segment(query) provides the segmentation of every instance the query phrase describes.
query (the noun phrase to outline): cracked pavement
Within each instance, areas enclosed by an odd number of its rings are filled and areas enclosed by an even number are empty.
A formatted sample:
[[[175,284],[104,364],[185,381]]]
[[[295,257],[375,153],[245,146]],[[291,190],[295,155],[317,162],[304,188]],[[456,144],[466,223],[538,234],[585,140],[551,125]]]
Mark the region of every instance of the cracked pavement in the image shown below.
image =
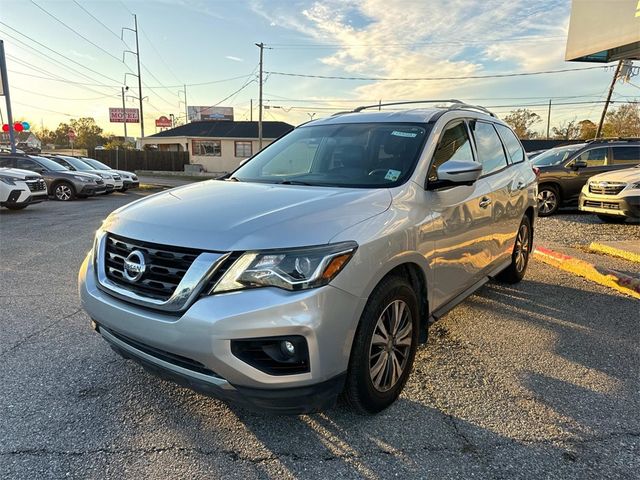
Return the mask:
[[[77,270],[102,219],[115,208],[139,197],[140,193],[132,192],[65,204],[53,201],[18,212],[0,210],[0,477],[16,479],[47,478],[387,478],[395,476],[406,478],[639,478],[640,466],[640,303],[582,279],[534,261],[523,283],[512,287],[491,282],[432,327],[428,344],[419,349],[411,378],[399,402],[375,417],[356,416],[342,404],[322,414],[288,417],[260,416],[159,380],[131,362],[121,359],[90,329],[88,317],[80,310],[76,289]]]

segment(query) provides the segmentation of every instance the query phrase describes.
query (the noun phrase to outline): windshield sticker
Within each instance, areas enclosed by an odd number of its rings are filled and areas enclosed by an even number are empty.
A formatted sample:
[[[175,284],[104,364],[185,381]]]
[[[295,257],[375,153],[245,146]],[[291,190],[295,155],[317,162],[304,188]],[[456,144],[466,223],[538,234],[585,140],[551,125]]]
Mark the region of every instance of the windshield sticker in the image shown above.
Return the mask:
[[[417,133],[404,132],[398,131],[393,131],[392,130],[391,135],[402,137],[411,138],[415,138],[417,135]]]
[[[399,177],[401,173],[401,171],[391,169],[390,168],[384,178],[386,180],[392,181],[396,181]]]

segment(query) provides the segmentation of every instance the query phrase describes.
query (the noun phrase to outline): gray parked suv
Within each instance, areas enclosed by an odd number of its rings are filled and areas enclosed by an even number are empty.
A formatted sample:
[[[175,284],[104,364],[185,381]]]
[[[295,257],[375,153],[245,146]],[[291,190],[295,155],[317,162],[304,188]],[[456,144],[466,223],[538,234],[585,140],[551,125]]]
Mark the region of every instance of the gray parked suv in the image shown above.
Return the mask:
[[[332,406],[340,392],[357,411],[375,413],[394,403],[408,378],[418,344],[426,340],[428,326],[494,276],[511,283],[523,279],[531,250],[537,203],[536,177],[521,145],[509,127],[484,109],[451,101],[451,106],[399,111],[366,112],[367,107],[302,125],[261,151],[226,179],[201,182],[146,197],[114,211],[103,223],[78,275],[81,301],[99,334],[120,354],[165,377],[211,395],[257,409],[289,413],[317,411]]]
[[[0,155],[0,167],[17,168],[40,173],[45,180],[49,195],[60,201],[69,201],[75,198],[84,198],[105,192],[106,188],[104,182],[99,176],[87,173],[75,172],[71,171],[65,167],[47,158],[33,155],[31,156],[16,154],[18,155]]]

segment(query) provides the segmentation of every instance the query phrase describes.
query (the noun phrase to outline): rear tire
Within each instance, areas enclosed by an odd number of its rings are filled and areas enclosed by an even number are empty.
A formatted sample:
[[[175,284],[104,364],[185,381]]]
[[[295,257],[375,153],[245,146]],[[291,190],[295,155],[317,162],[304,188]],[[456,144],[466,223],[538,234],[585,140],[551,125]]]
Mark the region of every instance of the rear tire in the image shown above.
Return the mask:
[[[345,387],[344,396],[348,404],[357,412],[363,414],[374,414],[390,406],[399,396],[411,372],[419,337],[419,312],[417,296],[407,278],[396,276],[384,278],[371,295],[362,315],[353,343]]]
[[[522,220],[517,233],[512,255],[512,260],[510,265],[496,276],[496,279],[502,282],[512,284],[520,282],[523,278],[526,272],[532,249],[533,238],[533,234],[529,217],[525,215]]]
[[[25,209],[28,205],[24,204],[26,205],[6,205],[6,209],[7,208],[11,210],[20,210]]]
[[[75,191],[73,186],[70,182],[62,181],[55,184],[53,188],[53,194],[55,199],[59,201],[72,201],[75,197]]]
[[[561,197],[557,188],[550,185],[544,185],[538,188],[538,215],[541,217],[549,216],[556,213],[561,203]]]

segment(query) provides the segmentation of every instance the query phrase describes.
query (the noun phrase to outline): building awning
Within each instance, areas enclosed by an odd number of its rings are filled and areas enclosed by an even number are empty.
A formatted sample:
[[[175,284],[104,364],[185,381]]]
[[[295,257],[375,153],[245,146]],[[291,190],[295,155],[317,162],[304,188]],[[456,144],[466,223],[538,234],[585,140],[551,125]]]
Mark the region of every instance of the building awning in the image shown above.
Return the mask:
[[[569,61],[597,62],[604,63],[619,60],[640,60],[640,2],[636,0],[573,0],[565,59]]]

